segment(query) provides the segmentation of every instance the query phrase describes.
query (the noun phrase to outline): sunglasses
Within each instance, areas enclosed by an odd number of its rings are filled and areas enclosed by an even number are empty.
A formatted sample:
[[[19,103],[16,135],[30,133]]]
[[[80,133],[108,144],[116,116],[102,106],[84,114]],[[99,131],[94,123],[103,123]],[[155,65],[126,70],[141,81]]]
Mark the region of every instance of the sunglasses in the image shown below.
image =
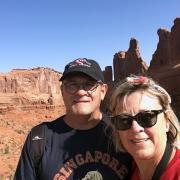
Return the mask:
[[[86,91],[87,92],[91,93],[96,90],[99,85],[104,83],[101,82],[103,81],[89,81],[85,82],[81,84],[76,82],[72,82],[64,83],[63,86],[68,93],[71,94],[75,94],[78,90],[82,89]]]
[[[154,110],[144,111],[140,112],[134,116],[133,116],[126,114],[121,114],[111,117],[110,116],[112,124],[114,125],[117,130],[127,130],[131,128],[133,119],[134,120],[137,121],[138,124],[144,128],[149,128],[155,125],[157,121],[157,115],[163,112],[164,110],[163,109],[159,110]]]

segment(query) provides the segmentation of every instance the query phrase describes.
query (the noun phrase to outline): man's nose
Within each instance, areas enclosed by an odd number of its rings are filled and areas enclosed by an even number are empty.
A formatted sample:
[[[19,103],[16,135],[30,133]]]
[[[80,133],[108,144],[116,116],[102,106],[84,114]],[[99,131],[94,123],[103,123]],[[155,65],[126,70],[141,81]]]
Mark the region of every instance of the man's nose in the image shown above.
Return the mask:
[[[82,84],[79,84],[78,87],[78,89],[76,93],[80,95],[83,95],[87,93],[87,91],[86,91],[84,86],[86,85]]]

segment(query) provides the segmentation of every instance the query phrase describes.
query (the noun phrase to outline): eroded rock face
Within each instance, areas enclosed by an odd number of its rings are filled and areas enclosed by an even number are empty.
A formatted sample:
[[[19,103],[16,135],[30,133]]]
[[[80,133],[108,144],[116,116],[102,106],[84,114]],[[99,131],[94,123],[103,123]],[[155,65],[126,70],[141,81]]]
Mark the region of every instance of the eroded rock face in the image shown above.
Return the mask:
[[[171,60],[170,43],[170,32],[165,29],[160,28],[157,32],[157,33],[159,37],[159,42],[157,46],[157,49],[153,55],[152,59],[150,63],[149,71],[153,68],[158,68],[162,66],[166,66],[166,65],[170,64]]]
[[[117,81],[123,79],[131,74],[145,74],[148,68],[148,67],[143,59],[141,58],[139,49],[137,40],[133,38],[130,41],[130,45],[128,51],[121,51],[115,54],[114,57],[113,61],[114,73],[114,80]]]
[[[112,80],[112,66],[106,66],[104,72],[103,70],[103,74],[104,76],[105,82],[111,82]]]
[[[62,74],[51,69],[47,68],[35,68],[33,69],[19,69],[13,70],[9,73],[5,74],[0,74],[0,105],[15,105],[13,106],[22,105],[29,105],[44,104],[57,105],[62,103],[59,78],[60,78]]]
[[[179,118],[180,118],[180,18],[176,18],[174,21],[174,24],[170,32],[164,29],[159,29],[158,32],[159,38],[159,42],[157,46],[157,49],[154,54],[148,70],[148,75],[152,77],[156,80],[168,91],[172,98],[172,105],[175,111]]]
[[[178,64],[180,61],[180,18],[176,18],[174,21],[174,24],[172,28],[171,27],[171,32],[167,30],[162,28],[158,29],[157,33],[159,37],[159,40],[156,51],[155,52],[152,57],[152,59],[150,63],[150,66],[148,70],[150,73],[150,71],[154,71],[156,69],[158,70],[159,67],[172,66]]]
[[[175,64],[180,63],[180,16],[178,19],[177,17],[174,21],[174,24],[172,28],[171,29],[171,33],[170,40],[171,48],[170,46],[171,50],[171,58],[172,60]]]

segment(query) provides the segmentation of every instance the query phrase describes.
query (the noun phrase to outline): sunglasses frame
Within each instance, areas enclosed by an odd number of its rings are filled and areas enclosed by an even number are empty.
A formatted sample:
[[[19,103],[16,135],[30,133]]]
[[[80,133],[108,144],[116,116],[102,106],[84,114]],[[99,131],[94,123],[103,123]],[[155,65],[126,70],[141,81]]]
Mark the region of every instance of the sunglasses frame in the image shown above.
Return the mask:
[[[117,130],[121,130],[122,131],[130,129],[132,125],[132,121],[135,120],[141,127],[145,128],[149,128],[153,126],[157,123],[157,118],[158,114],[159,114],[165,111],[163,110],[165,109],[162,109],[158,110],[152,110],[142,111],[137,114],[134,116],[133,116],[126,114],[120,114],[115,116],[111,116],[110,118],[113,125]],[[150,119],[148,119],[147,118],[143,120],[140,118],[147,117],[144,115],[151,115]],[[120,121],[123,121],[124,119],[124,125],[122,122],[120,125]],[[126,118],[123,119],[122,116],[124,115]],[[146,119],[147,120],[149,121],[147,123]]]
[[[103,82],[99,80],[100,81],[89,81],[82,83],[78,83],[74,82],[64,83],[62,84],[63,86],[69,94],[74,94],[81,89],[83,89],[85,91],[90,93],[95,91],[96,90],[98,86],[103,84]],[[73,90],[68,87],[71,83],[72,84],[74,85],[74,90]],[[87,89],[87,87],[86,87],[88,83],[91,84],[92,82],[92,87]]]

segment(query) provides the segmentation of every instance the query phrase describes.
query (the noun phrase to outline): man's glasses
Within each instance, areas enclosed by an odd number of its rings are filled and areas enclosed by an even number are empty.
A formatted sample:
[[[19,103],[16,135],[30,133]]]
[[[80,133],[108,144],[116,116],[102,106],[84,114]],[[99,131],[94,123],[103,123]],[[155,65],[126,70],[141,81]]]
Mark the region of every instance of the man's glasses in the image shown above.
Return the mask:
[[[68,93],[71,94],[75,94],[78,90],[82,89],[87,92],[90,93],[91,93],[96,90],[99,85],[104,83],[101,82],[103,81],[88,81],[81,84],[76,82],[73,82],[63,83],[63,86]]]
[[[113,125],[114,125],[117,130],[127,130],[131,128],[133,119],[134,120],[138,122],[137,123],[141,126],[145,128],[149,128],[155,125],[157,121],[157,115],[163,112],[164,110],[163,109],[159,110],[152,110],[140,112],[134,116],[133,116],[126,114],[122,114],[111,117],[111,121]]]

